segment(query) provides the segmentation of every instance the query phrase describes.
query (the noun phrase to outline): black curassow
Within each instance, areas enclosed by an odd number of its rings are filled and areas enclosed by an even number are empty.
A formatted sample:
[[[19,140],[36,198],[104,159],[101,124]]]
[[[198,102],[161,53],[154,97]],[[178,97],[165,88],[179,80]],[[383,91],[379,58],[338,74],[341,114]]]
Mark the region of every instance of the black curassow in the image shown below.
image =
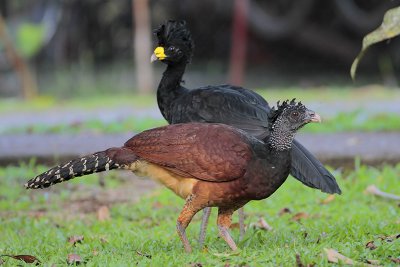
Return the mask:
[[[168,21],[160,26],[155,32],[158,40],[158,46],[151,57],[151,61],[160,61],[168,65],[162,77],[157,90],[157,99],[159,108],[163,116],[170,124],[192,122],[223,123],[243,130],[257,138],[262,139],[270,133],[267,117],[272,112],[267,102],[258,94],[248,89],[230,85],[223,85],[207,86],[189,90],[181,85],[186,66],[191,61],[194,45],[191,34],[184,21]],[[292,162],[290,174],[305,185],[315,188],[327,193],[342,193],[333,175],[304,147],[294,139],[292,149]],[[200,246],[203,242],[207,223],[210,213],[210,209],[205,209],[200,234]],[[242,236],[244,232],[243,216],[239,212],[240,231]]]
[[[112,148],[70,161],[53,168],[28,181],[25,186],[33,189],[44,188],[80,176],[113,169],[126,169],[145,176],[155,179],[186,200],[185,204],[177,220],[177,231],[186,251],[191,253],[191,247],[186,236],[185,230],[197,212],[207,207],[218,207],[218,218],[217,223],[220,236],[225,240],[232,250],[236,250],[237,246],[231,237],[228,230],[231,224],[231,217],[233,212],[252,200],[258,200],[267,198],[281,186],[289,174],[291,163],[291,145],[296,131],[310,122],[320,122],[320,116],[299,103],[285,101],[275,110],[270,110],[268,119],[269,127],[268,133],[264,139],[260,140],[241,130],[224,124],[202,123],[190,123],[170,125],[145,131],[128,140],[122,147]]]

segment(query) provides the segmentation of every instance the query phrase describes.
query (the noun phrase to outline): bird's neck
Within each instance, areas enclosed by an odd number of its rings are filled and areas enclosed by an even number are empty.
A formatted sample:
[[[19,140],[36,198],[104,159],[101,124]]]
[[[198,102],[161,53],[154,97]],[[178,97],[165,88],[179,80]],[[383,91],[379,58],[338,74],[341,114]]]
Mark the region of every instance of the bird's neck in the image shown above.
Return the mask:
[[[186,63],[181,63],[179,64],[169,65],[163,75],[158,87],[157,94],[157,100],[159,108],[162,114],[167,121],[169,121],[169,116],[168,112],[171,104],[175,99],[187,90],[181,86],[182,78],[186,67]]]
[[[274,150],[279,151],[283,151],[290,150],[295,136],[295,132],[286,130],[281,129],[283,128],[275,127],[271,132],[267,140],[266,140],[270,147]]]

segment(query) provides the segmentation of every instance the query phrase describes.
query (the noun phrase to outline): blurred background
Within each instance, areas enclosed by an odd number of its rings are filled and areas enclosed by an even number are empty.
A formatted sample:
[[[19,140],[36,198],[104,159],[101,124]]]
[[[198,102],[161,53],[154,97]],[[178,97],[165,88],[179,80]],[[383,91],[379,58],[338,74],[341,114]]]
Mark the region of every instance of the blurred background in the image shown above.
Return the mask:
[[[112,145],[118,145],[135,133],[154,127],[166,124],[157,107],[155,93],[165,65],[160,62],[150,64],[150,57],[157,43],[152,31],[169,19],[186,20],[195,42],[194,56],[184,76],[184,86],[191,88],[212,84],[229,83],[256,90],[273,105],[278,100],[297,97],[324,117],[324,124],[305,128],[305,144],[322,159],[336,166],[342,166],[343,162],[352,165],[356,156],[370,163],[397,162],[400,156],[393,148],[393,142],[400,142],[400,94],[398,82],[400,77],[400,38],[393,38],[370,47],[359,65],[356,80],[352,81],[349,74],[351,63],[360,51],[363,37],[381,25],[385,11],[400,5],[400,0],[331,0],[322,2],[313,0],[283,0],[275,1],[241,0],[224,1],[130,0],[111,1],[97,0],[82,1],[74,0],[38,0],[34,1],[0,0],[0,162],[16,164],[33,158],[50,163]],[[325,147],[312,141],[319,136],[306,133],[320,134]],[[370,143],[369,140],[386,140],[386,143]],[[73,136],[74,142],[66,146]]]
[[[0,226],[0,255],[34,254],[47,263],[65,264],[66,254],[79,253],[86,264],[94,266],[131,266],[133,262],[155,259],[165,252],[165,263],[150,265],[201,266],[236,266],[253,265],[255,259],[265,260],[259,266],[329,266],[319,260],[324,248],[331,247],[363,263],[368,259],[379,259],[378,265],[390,266],[398,263],[399,242],[388,238],[393,235],[399,237],[400,117],[400,37],[395,37],[370,47],[360,62],[355,82],[350,78],[350,67],[361,48],[363,37],[381,25],[385,11],[400,6],[400,0],[199,0],[0,0]],[[246,222],[250,234],[240,246],[254,248],[256,254],[244,253],[229,256],[229,262],[208,262],[201,257],[226,259],[202,250],[200,259],[190,256],[190,262],[181,253],[181,246],[172,230],[182,202],[166,189],[161,189],[150,179],[138,179],[130,173],[119,171],[94,174],[43,190],[26,190],[22,185],[29,179],[45,171],[50,167],[79,156],[121,145],[136,133],[158,126],[167,124],[157,107],[156,90],[166,65],[160,62],[150,63],[150,57],[157,43],[152,31],[168,19],[186,20],[195,42],[194,55],[184,74],[184,86],[191,88],[213,84],[230,83],[258,91],[272,106],[279,100],[296,98],[323,117],[323,123],[303,127],[296,138],[332,171],[344,193],[340,196],[330,196],[304,186],[291,177],[268,201],[253,202],[246,206]],[[251,228],[263,215],[276,231],[272,232]],[[71,235],[86,235],[82,245],[65,244]],[[309,258],[304,264],[294,261],[296,253]],[[216,227],[211,222],[209,240],[217,237]],[[193,226],[188,236],[197,236],[198,226]],[[185,263],[171,263],[183,257]],[[378,248],[369,246],[374,239]],[[211,247],[211,252],[225,250]],[[279,253],[270,254],[274,246]],[[199,226],[199,215],[193,222]]]
[[[28,1],[16,0],[0,0],[0,10],[2,14],[0,40],[0,97],[11,97],[43,95],[59,98],[70,98],[95,94],[111,94],[143,92],[150,93],[155,91],[164,64],[150,65],[149,58],[155,45],[152,30],[167,19],[186,20],[192,32],[195,43],[194,57],[185,75],[186,86],[191,87],[209,84],[229,82],[253,88],[299,86],[303,88],[330,85],[353,85],[348,72],[351,64],[361,47],[362,37],[380,25],[384,12],[390,8],[399,5],[399,0],[382,1],[378,0],[331,0],[322,2],[313,0],[288,0],[270,1],[254,0],[232,1],[183,1],[171,0],[161,1],[147,0],[137,1],[125,0],[115,1],[93,0],[87,1],[71,0],[59,1],[43,0]],[[361,63],[356,85],[376,83],[395,88],[398,84],[400,61],[400,40],[396,38],[371,48]],[[140,81],[139,77],[146,77],[146,81]]]

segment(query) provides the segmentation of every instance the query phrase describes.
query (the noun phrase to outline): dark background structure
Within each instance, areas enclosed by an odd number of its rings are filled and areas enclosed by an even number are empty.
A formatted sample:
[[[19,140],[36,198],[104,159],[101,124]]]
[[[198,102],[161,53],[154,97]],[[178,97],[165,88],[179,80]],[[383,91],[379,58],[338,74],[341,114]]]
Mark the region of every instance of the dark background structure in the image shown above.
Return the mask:
[[[154,39],[149,31],[168,19],[183,19],[188,22],[196,44],[192,65],[188,69],[187,81],[195,85],[215,81],[220,83],[228,81],[252,87],[265,87],[269,85],[284,85],[317,86],[326,83],[350,84],[349,69],[361,46],[362,37],[380,24],[385,11],[400,4],[399,0],[331,0],[327,1],[305,0],[281,0],[277,1],[245,0],[229,1],[127,0],[114,1],[94,0],[83,1],[75,0],[38,0],[34,1],[10,0],[0,0],[0,9],[8,32],[17,51],[28,64],[39,92],[64,96],[69,94],[55,88],[61,81],[53,77],[66,75],[76,81],[76,75],[86,71],[93,77],[117,72],[125,78],[124,87],[139,90],[136,79],[138,61],[134,58],[143,53],[134,51],[141,41],[135,42],[135,35],[143,26],[151,39],[150,53],[154,47]],[[388,43],[380,44],[369,50],[360,67],[359,83],[368,82],[381,83],[396,87],[400,65],[400,40],[395,38]],[[21,84],[15,72],[16,65],[2,44],[0,52],[0,96],[14,96],[20,94],[18,88]],[[148,12],[147,24],[139,25],[136,16]],[[154,84],[143,85],[145,90],[157,89]],[[241,49],[244,54],[242,61],[237,53]],[[146,79],[155,80],[153,75]],[[118,83],[114,91],[119,91]]]

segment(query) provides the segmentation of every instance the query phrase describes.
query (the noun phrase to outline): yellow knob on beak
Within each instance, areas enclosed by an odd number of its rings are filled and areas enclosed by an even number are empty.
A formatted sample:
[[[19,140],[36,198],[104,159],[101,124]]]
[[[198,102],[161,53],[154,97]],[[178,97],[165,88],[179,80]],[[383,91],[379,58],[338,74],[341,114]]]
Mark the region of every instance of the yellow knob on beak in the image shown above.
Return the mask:
[[[164,48],[162,47],[159,47],[155,48],[154,52],[151,57],[151,62],[153,62],[159,60],[163,60],[167,57],[164,52]]]

